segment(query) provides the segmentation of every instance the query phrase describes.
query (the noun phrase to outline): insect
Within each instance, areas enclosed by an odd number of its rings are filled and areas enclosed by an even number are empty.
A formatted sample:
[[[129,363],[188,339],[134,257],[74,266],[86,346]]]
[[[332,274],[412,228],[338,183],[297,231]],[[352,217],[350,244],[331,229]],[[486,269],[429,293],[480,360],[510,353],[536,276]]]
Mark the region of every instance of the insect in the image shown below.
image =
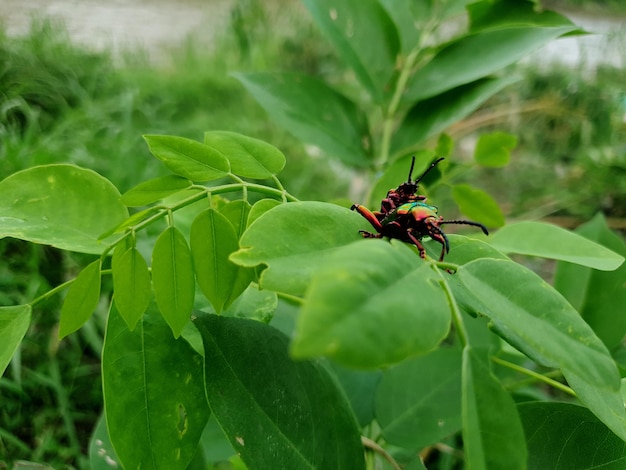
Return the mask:
[[[462,220],[446,220],[438,214],[438,208],[426,203],[426,197],[417,194],[419,184],[426,174],[445,158],[439,158],[430,165],[418,179],[411,181],[415,160],[413,156],[407,181],[402,183],[395,189],[391,189],[387,194],[386,198],[381,201],[381,210],[373,212],[361,205],[355,203],[351,208],[368,220],[375,229],[377,233],[368,232],[363,230],[359,231],[364,238],[381,238],[385,237],[397,239],[415,245],[419,252],[420,257],[424,259],[426,254],[420,239],[427,236],[441,244],[442,248],[439,261],[443,260],[445,254],[449,252],[450,245],[448,239],[441,226],[447,224],[459,224],[470,225],[478,227],[488,236],[488,230],[484,225],[477,222]]]

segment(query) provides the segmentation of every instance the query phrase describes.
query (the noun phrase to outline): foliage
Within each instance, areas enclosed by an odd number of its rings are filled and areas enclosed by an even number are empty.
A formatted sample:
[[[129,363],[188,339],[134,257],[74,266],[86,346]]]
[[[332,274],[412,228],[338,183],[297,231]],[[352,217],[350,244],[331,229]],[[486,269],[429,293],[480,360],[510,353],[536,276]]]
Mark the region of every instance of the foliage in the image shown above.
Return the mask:
[[[278,177],[287,162],[282,152],[266,142],[235,132],[207,131],[202,142],[178,136],[146,134],[149,152],[162,164],[161,173],[120,194],[116,186],[96,172],[69,164],[41,165],[15,173],[0,182],[0,235],[92,255],[78,276],[33,299],[0,308],[0,365],[4,371],[25,335],[37,306],[68,287],[58,331],[65,343],[88,326],[109,275],[113,282],[104,343],[101,347],[105,418],[95,427],[89,458],[94,469],[117,461],[127,468],[202,468],[227,459],[231,468],[373,468],[382,458],[395,468],[465,463],[468,468],[546,468],[556,453],[575,463],[578,448],[556,437],[539,445],[533,436],[568,433],[576,443],[582,438],[570,430],[584,423],[595,431],[585,444],[609,450],[588,463],[595,466],[616,462],[626,434],[626,416],[620,391],[620,373],[610,351],[626,333],[626,324],[602,313],[620,308],[612,301],[624,286],[624,246],[598,217],[579,235],[537,221],[506,225],[489,240],[450,235],[452,250],[444,262],[420,258],[416,250],[398,241],[362,240],[358,230],[369,228],[361,216],[337,204],[297,200]],[[313,77],[275,74],[237,74],[268,112],[293,132],[345,164],[382,173],[369,198],[378,202],[388,188],[406,180],[409,152],[416,152],[420,166],[427,166],[436,151],[425,148],[437,138],[437,152],[450,157],[453,141],[440,133],[511,81],[491,75],[518,57],[553,37],[576,30],[565,18],[520,3],[511,16],[502,16],[502,4],[484,1],[469,5],[469,29],[437,43],[437,34],[452,14],[461,13],[464,2],[450,2],[448,8],[414,11],[402,3],[344,1],[331,8],[323,2],[304,2],[359,82],[342,85],[370,98],[360,103]],[[423,182],[430,194],[448,189],[464,211],[479,207],[478,216],[494,226],[504,225],[502,213],[483,190],[454,182],[464,166],[452,163]],[[483,138],[474,155],[476,166],[505,167],[515,138],[495,132]],[[560,260],[557,289],[507,255],[516,254]],[[409,27],[411,16],[428,19],[417,32]],[[602,312],[591,303],[588,291],[603,299]],[[425,240],[429,256],[439,249]],[[548,428],[538,416],[553,416]],[[362,38],[377,37],[376,48]],[[328,106],[332,114],[311,112]]]

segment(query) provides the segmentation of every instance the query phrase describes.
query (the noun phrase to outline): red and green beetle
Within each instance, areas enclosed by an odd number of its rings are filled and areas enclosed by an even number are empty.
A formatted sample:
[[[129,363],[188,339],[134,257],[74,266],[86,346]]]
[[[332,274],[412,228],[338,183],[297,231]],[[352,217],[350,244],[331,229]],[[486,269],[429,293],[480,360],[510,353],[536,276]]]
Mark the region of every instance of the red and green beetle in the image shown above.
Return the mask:
[[[386,198],[381,201],[381,210],[376,212],[371,211],[362,205],[355,204],[350,208],[356,211],[369,221],[377,233],[373,233],[361,230],[360,232],[364,238],[381,238],[385,237],[398,239],[416,246],[421,257],[425,259],[425,250],[421,242],[422,238],[427,236],[441,244],[442,248],[439,261],[443,260],[445,254],[449,252],[450,247],[448,239],[440,226],[447,224],[461,224],[479,227],[488,236],[488,230],[484,225],[477,222],[462,220],[446,220],[438,214],[438,208],[425,203],[426,197],[417,194],[419,183],[429,171],[445,158],[440,158],[433,162],[420,177],[413,181],[411,179],[415,161],[415,157],[413,157],[407,181],[402,183],[395,189],[389,191]]]

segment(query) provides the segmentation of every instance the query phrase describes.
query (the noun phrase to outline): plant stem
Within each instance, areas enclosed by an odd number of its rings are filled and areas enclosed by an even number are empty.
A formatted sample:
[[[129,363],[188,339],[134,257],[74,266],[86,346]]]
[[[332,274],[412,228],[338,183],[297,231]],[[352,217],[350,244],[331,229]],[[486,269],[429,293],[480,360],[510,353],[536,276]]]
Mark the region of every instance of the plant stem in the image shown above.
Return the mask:
[[[465,348],[468,344],[468,334],[464,324],[461,312],[452,293],[449,285],[438,268],[434,266],[434,267],[441,277],[440,284],[446,295],[452,312],[452,321],[454,325],[462,347]]]
[[[40,296],[32,300],[29,304],[32,307],[42,302],[47,300],[58,292],[62,290],[72,284],[75,280],[75,278],[63,283],[57,286],[46,292]]]
[[[381,455],[391,465],[394,470],[401,470],[400,466],[386,450],[377,443],[369,438],[364,436],[361,436],[362,443],[364,447],[368,448]]]
[[[497,357],[492,355],[491,360],[496,363],[539,380],[572,396],[575,397],[577,396],[574,390],[567,386],[557,381],[538,373],[520,366],[516,364]]]

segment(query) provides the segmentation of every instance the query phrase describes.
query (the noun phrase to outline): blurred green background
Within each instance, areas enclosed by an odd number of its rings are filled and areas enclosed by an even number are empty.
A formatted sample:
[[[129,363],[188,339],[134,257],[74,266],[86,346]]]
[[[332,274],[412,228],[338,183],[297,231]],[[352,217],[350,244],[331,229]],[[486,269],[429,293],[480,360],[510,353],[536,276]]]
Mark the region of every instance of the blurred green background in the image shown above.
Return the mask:
[[[5,0],[0,9],[0,179],[34,165],[66,161],[99,171],[123,191],[160,173],[160,165],[149,154],[141,134],[173,134],[201,140],[204,130],[221,129],[235,131],[270,142],[287,154],[287,166],[280,178],[291,193],[302,199],[364,198],[367,185],[355,185],[356,172],[311,151],[268,119],[264,111],[229,73],[237,71],[295,70],[340,81],[351,79],[303,8],[296,0],[191,1],[170,3],[166,0],[102,4],[95,2],[28,2]],[[509,131],[520,138],[511,163],[506,169],[472,173],[473,184],[492,193],[510,219],[542,218],[572,228],[601,210],[615,229],[626,229],[626,26],[626,2],[619,0],[564,0],[544,2],[596,35],[560,40],[510,70],[524,78],[506,89],[448,132],[458,141],[454,158],[470,158],[478,133],[493,130]],[[107,306],[105,297],[96,315],[76,334],[59,343],[57,337],[59,298],[53,298],[34,312],[31,328],[0,384],[0,466],[18,459],[46,463],[55,468],[88,468],[87,447],[91,433],[101,410],[100,353]],[[0,305],[22,304],[75,275],[88,258],[10,239],[0,240]]]

